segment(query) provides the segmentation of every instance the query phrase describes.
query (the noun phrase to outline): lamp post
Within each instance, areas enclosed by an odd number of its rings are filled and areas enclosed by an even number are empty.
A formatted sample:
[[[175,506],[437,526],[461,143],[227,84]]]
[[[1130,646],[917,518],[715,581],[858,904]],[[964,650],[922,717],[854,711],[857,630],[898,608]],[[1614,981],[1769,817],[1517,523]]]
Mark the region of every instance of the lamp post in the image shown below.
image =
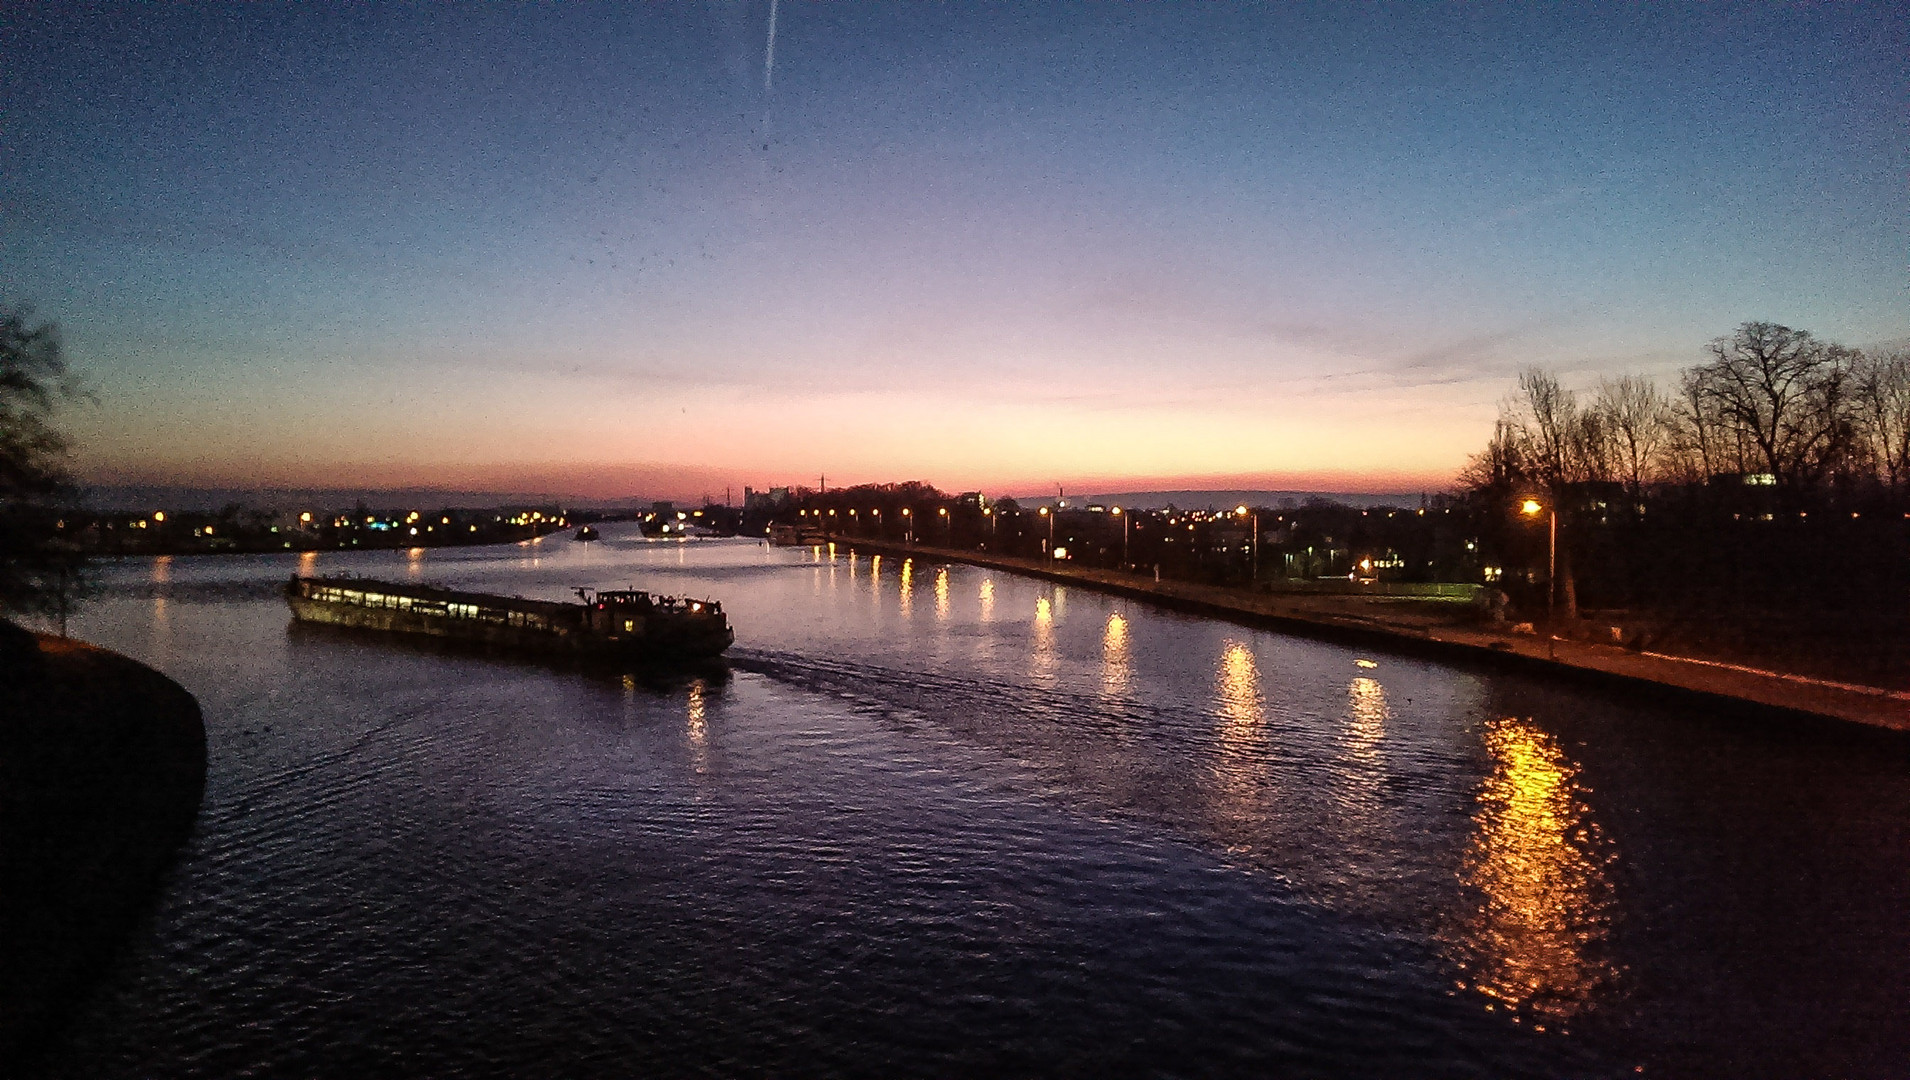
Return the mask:
[[[1557,591],[1556,578],[1557,556],[1557,517],[1555,505],[1548,505],[1536,498],[1528,497],[1521,502],[1520,511],[1524,516],[1535,517],[1542,511],[1548,514],[1548,578],[1547,633],[1549,654],[1555,657],[1555,616]]]
[[[1111,513],[1122,519],[1123,531],[1123,551],[1122,566],[1124,573],[1127,569],[1129,562],[1129,522],[1131,515],[1126,515],[1121,507],[1117,506],[1112,508]]]
[[[945,547],[952,547],[952,520],[947,507],[939,507],[938,513],[945,527]]]
[[[905,543],[913,544],[912,519],[912,512],[911,508],[904,508],[901,512],[904,518]]]
[[[1249,516],[1251,527],[1250,545],[1251,553],[1251,571],[1250,586],[1257,584],[1258,570],[1258,545],[1259,533],[1257,517],[1257,510],[1251,510],[1243,505],[1236,508],[1236,515]]]
[[[1044,553],[1052,558],[1055,534],[1054,529],[1056,514],[1048,507],[1041,507],[1038,513],[1047,518],[1049,526],[1049,535]]]

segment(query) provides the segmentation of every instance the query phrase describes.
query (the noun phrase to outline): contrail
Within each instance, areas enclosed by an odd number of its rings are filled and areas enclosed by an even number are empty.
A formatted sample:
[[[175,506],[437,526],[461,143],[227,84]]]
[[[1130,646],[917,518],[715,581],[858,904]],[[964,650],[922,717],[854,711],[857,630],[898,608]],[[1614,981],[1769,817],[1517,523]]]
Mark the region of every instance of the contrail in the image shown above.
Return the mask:
[[[773,79],[774,49],[776,31],[778,0],[771,0],[771,7],[768,28],[764,82],[766,94],[770,91]]]
[[[776,32],[778,0],[771,0],[771,4],[766,51],[764,77],[765,99],[765,112],[763,124],[764,150],[767,151],[770,139],[771,107],[769,97],[773,82],[774,48]]]

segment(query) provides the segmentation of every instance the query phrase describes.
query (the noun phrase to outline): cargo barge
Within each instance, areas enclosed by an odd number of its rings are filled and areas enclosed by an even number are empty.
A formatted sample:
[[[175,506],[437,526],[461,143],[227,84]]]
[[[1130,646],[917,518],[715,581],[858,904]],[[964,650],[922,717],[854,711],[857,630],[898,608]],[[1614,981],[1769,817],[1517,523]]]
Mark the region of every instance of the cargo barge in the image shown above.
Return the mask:
[[[522,652],[641,662],[708,659],[720,655],[735,637],[718,602],[659,596],[636,590],[597,592],[579,589],[579,603],[548,601],[455,591],[426,585],[401,584],[354,577],[293,577],[286,587],[286,597],[295,620],[402,634],[471,641]]]

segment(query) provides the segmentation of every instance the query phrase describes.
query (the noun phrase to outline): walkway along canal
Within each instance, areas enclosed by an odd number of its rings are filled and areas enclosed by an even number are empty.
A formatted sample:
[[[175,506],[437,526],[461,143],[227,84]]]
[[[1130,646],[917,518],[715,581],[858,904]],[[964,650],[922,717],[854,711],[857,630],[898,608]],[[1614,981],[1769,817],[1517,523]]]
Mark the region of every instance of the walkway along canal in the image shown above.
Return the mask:
[[[1463,663],[1485,663],[1637,690],[1648,689],[1756,708],[1853,722],[1900,731],[1910,731],[1910,693],[1719,663],[1467,624],[1453,613],[1460,605],[1398,597],[1266,593],[1173,580],[1158,581],[1117,571],[955,549],[845,539],[833,542],[839,549],[983,566],[1137,599],[1172,610],[1355,644],[1366,644]]]

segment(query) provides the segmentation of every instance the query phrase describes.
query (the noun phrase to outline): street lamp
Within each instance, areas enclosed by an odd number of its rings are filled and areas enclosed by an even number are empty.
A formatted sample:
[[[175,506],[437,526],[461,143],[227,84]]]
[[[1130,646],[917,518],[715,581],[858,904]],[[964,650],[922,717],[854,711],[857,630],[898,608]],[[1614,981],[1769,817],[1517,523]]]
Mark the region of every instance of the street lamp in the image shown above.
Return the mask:
[[[1049,536],[1045,552],[1051,555],[1054,546],[1055,532],[1055,520],[1056,516],[1048,506],[1039,508],[1040,515],[1047,518],[1049,526]]]
[[[1251,510],[1244,505],[1236,507],[1235,515],[1246,516],[1250,518],[1252,531],[1250,539],[1250,544],[1252,555],[1252,574],[1249,585],[1257,583],[1258,571],[1258,545],[1259,533],[1257,515],[1257,510]]]
[[[912,515],[912,508],[904,508],[901,512],[905,519],[905,535],[904,537],[905,543],[913,543],[912,522],[910,519]]]
[[[939,507],[938,513],[944,523],[945,529],[945,547],[952,547],[952,520],[946,507]]]
[[[1548,551],[1548,579],[1547,632],[1549,649],[1556,649],[1550,643],[1555,640],[1555,618],[1557,587],[1556,580],[1557,552],[1557,522],[1556,507],[1547,505],[1536,498],[1528,497],[1521,502],[1520,513],[1528,517],[1535,517],[1543,511],[1548,515],[1549,530]]]
[[[1128,567],[1129,561],[1129,521],[1132,515],[1126,515],[1121,507],[1116,506],[1111,509],[1112,514],[1122,519],[1123,531],[1123,555],[1122,564],[1124,572]]]

